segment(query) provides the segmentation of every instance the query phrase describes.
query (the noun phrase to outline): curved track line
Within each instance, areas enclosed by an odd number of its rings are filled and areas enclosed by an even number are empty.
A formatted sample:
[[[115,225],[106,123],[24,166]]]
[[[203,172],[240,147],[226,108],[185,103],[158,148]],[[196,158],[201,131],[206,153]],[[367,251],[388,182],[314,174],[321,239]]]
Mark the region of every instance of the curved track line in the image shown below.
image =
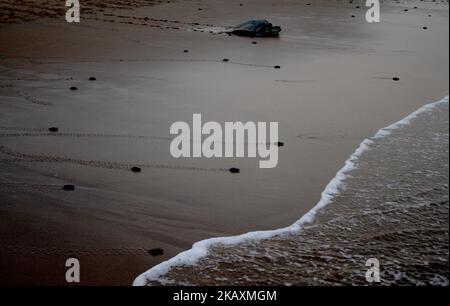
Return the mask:
[[[25,190],[46,191],[63,190],[61,185],[41,184],[31,184],[12,182],[0,182],[0,189]]]
[[[0,153],[14,158],[14,161],[18,159],[22,162],[30,162],[53,163],[65,163],[104,169],[124,170],[129,171],[131,167],[133,167],[163,169],[180,170],[198,171],[217,172],[228,172],[228,170],[223,168],[188,167],[159,164],[138,164],[115,162],[92,160],[75,159],[57,156],[25,154],[12,150],[3,145],[0,145]]]
[[[35,58],[31,57],[26,59],[30,61],[37,64],[54,64],[77,63],[119,63],[123,62],[130,63],[153,62],[173,62],[212,63],[221,63],[238,65],[245,66],[267,68],[273,68],[275,65],[267,65],[247,63],[240,62],[232,60],[225,62],[221,59],[171,59],[167,58],[155,59],[121,59],[113,58],[107,59],[85,58],[80,58],[72,59],[61,57],[54,57],[55,60],[50,60],[53,58]],[[10,59],[16,57],[4,57]]]
[[[86,133],[70,133],[48,132],[42,132],[47,129],[41,129],[40,131],[36,130],[37,133],[30,132],[28,133],[12,133],[0,134],[0,137],[63,137],[86,138],[115,138],[136,139],[170,141],[173,139],[169,137],[150,136],[118,134],[112,134],[92,133],[94,134]]]
[[[46,248],[20,245],[0,244],[0,254],[13,255],[20,255],[27,254],[25,255],[56,256],[68,256],[72,255],[92,257],[97,256],[151,256],[146,249],[142,248],[123,247],[119,248],[80,248],[76,247],[72,249],[68,248],[52,247]]]
[[[145,140],[153,140],[164,141],[169,142],[175,139],[176,136],[172,137],[156,136],[132,135],[128,134],[117,134],[95,133],[85,133],[63,132],[50,132],[45,128],[36,128],[14,127],[5,127],[0,126],[0,130],[9,131],[19,131],[25,133],[6,133],[0,134],[0,137],[63,137],[86,138],[115,138]],[[255,143],[249,142],[235,142],[235,141],[231,143],[234,145],[272,145],[269,143],[265,143],[259,142]],[[224,145],[229,144],[221,140],[221,142],[213,142]],[[212,143],[211,141],[202,140],[201,143],[205,142]],[[189,140],[192,144],[195,141],[191,139]]]

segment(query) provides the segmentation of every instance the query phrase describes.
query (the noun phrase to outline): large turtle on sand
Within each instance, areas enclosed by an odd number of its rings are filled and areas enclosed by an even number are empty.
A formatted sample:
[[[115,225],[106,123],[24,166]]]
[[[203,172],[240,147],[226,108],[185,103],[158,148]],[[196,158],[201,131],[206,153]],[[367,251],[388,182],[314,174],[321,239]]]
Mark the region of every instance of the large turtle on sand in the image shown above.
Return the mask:
[[[266,20],[251,20],[244,23],[238,25],[233,28],[231,32],[232,34],[240,36],[259,37],[277,37],[281,31],[281,27],[277,26],[273,26],[271,23]]]

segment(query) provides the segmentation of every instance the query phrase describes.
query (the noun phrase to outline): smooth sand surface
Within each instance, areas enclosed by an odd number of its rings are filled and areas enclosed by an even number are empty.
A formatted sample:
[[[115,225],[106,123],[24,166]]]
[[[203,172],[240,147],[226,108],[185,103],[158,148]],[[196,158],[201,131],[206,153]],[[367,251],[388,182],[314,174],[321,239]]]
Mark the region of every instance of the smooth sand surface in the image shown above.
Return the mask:
[[[64,284],[65,260],[69,257],[79,257],[82,267],[82,284],[130,284],[138,274],[190,247],[193,242],[209,237],[232,235],[254,230],[278,228],[293,223],[316,204],[324,187],[362,140],[381,128],[404,117],[428,101],[437,100],[448,94],[448,3],[412,1],[382,3],[381,24],[368,24],[364,18],[364,2],[316,1],[306,7],[307,1],[226,1],[211,0],[195,2],[182,1],[131,10],[105,9],[97,15],[87,14],[80,24],[67,24],[61,15],[58,19],[35,19],[26,23],[13,23],[11,19],[0,25],[0,221],[0,284]],[[176,121],[191,121],[193,113],[202,113],[204,121],[280,121],[280,140],[286,144],[280,150],[278,168],[258,169],[258,159],[173,159],[169,151],[169,126]],[[244,38],[208,32],[253,18],[267,18],[284,29],[279,39]],[[164,248],[164,256],[149,257],[145,251],[153,248]],[[144,166],[142,174],[133,173],[126,168],[136,164]],[[76,191],[66,193],[59,188],[65,184],[76,184]],[[242,172],[236,176],[220,169],[239,167]],[[59,127],[58,133],[49,136],[45,129],[51,126]]]

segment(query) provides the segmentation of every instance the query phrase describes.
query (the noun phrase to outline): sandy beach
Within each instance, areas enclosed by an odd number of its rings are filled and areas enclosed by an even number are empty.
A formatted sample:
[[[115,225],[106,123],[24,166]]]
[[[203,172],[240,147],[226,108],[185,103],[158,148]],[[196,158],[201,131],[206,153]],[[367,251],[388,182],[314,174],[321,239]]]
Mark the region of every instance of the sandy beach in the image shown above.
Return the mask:
[[[314,207],[326,185],[363,140],[382,128],[403,118],[425,104],[442,98],[449,93],[448,28],[448,1],[381,1],[381,23],[366,23],[364,1],[277,1],[273,0],[223,1],[151,1],[112,1],[86,1],[79,24],[70,24],[64,21],[65,7],[58,1],[25,1],[20,5],[4,0],[0,6],[0,225],[0,284],[65,285],[65,260],[71,256],[81,260],[81,285],[130,285],[139,274],[191,247],[194,242],[212,237],[230,236],[257,230],[275,229],[290,225]],[[206,121],[279,121],[279,138],[285,145],[279,149],[279,163],[275,169],[260,169],[256,158],[174,159],[169,152],[171,124],[176,121],[191,121],[193,113],[201,113]],[[220,32],[243,21],[255,18],[266,18],[283,29],[279,38],[252,38],[232,36]],[[157,257],[148,253],[152,249],[162,249],[164,254]],[[67,184],[76,185],[75,191],[65,191],[60,188]],[[226,170],[235,166],[242,171],[235,175]],[[132,166],[143,168],[141,174],[130,171]],[[49,132],[48,127],[58,127],[58,132]]]

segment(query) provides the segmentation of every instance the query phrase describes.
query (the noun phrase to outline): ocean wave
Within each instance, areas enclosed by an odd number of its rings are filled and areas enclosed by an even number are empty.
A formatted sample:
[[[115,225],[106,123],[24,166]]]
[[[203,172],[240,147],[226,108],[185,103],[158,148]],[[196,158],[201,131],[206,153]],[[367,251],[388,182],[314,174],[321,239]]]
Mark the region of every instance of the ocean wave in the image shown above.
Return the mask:
[[[375,140],[391,135],[392,131],[409,124],[421,114],[432,110],[437,106],[444,103],[448,103],[449,96],[445,96],[442,100],[425,105],[401,120],[389,126],[379,130],[373,137],[364,140],[350,157],[332,180],[328,184],[321,195],[320,201],[307,213],[296,222],[290,226],[279,229],[264,231],[249,232],[241,235],[228,237],[219,237],[207,239],[194,243],[191,249],[178,254],[178,255],[153,267],[136,278],[133,283],[134,286],[142,286],[154,281],[161,283],[171,283],[170,279],[165,279],[163,276],[175,267],[182,266],[191,266],[197,264],[199,260],[208,255],[210,249],[214,246],[227,246],[241,244],[249,241],[266,239],[284,235],[298,233],[304,225],[308,224],[314,221],[317,212],[329,204],[332,200],[336,196],[345,189],[345,182],[350,172],[356,168],[356,161],[367,151],[368,151]]]

